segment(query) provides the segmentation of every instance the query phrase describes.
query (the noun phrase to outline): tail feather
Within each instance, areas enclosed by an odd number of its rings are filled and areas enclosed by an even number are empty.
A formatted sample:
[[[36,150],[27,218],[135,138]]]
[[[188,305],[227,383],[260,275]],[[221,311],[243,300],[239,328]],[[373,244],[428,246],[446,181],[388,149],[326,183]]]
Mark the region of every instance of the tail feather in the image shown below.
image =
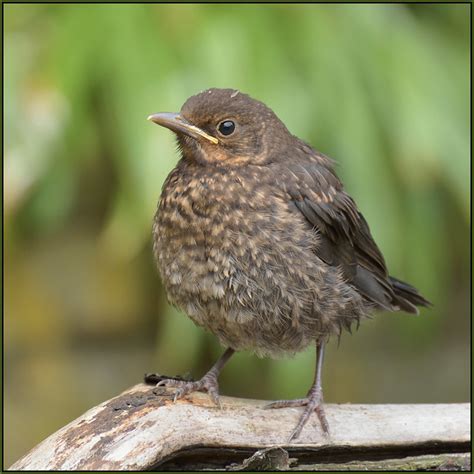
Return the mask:
[[[394,303],[398,305],[402,310],[412,314],[419,314],[418,306],[428,307],[433,305],[421,295],[416,288],[396,278],[390,276],[389,278],[395,294],[395,299]]]

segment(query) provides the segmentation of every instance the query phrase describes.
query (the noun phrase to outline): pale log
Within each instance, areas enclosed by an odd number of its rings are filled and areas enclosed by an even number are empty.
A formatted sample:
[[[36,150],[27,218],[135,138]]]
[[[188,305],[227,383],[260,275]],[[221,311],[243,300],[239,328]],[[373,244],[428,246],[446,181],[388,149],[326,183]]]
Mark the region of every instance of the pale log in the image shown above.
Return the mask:
[[[139,384],[94,408],[50,436],[11,466],[10,470],[167,470],[206,469],[249,470],[350,470],[405,469],[470,470],[470,404],[326,405],[326,411],[331,430],[330,437],[323,436],[316,415],[306,425],[299,439],[289,444],[287,440],[301,412],[298,408],[271,410],[261,409],[268,402],[221,397],[222,407],[217,409],[206,394],[198,393],[173,403],[172,394],[164,389]]]

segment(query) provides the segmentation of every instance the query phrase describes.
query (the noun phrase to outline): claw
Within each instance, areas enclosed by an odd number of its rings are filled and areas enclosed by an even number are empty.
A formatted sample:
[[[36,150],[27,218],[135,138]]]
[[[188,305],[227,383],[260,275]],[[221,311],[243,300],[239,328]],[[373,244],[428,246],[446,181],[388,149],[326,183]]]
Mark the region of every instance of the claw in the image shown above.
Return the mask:
[[[285,400],[281,400],[269,403],[264,406],[263,409],[276,409],[283,408],[298,407],[305,406],[308,402],[308,398],[303,398],[305,399]]]
[[[308,397],[303,399],[287,400],[283,400],[272,402],[264,406],[263,409],[275,409],[293,407],[300,407],[304,406],[305,408],[296,426],[289,437],[288,442],[291,442],[298,438],[302,431],[310,416],[314,412],[316,412],[324,435],[329,437],[329,425],[325,415],[322,394],[320,391],[316,391]]]
[[[317,340],[317,360],[315,378],[314,382],[308,393],[306,398],[294,400],[286,400],[273,402],[263,407],[264,409],[273,408],[280,408],[306,406],[296,426],[289,437],[289,443],[298,438],[302,430],[312,413],[316,412],[324,435],[329,437],[329,425],[325,415],[322,389],[321,376],[324,353],[325,341]]]
[[[217,379],[211,376],[205,376],[200,380],[191,382],[189,381],[170,379],[163,380],[156,384],[157,387],[176,387],[176,389],[173,400],[175,402],[190,393],[197,391],[203,391],[207,392],[214,403],[219,407],[221,407],[218,388]]]
[[[315,411],[317,415],[321,425],[324,435],[328,436],[328,438],[330,434],[329,429],[329,424],[325,415],[324,406],[322,402],[321,403],[321,404],[315,408]]]
[[[221,406],[217,378],[222,368],[233,354],[234,352],[233,348],[228,348],[203,378],[198,381],[183,380],[182,378],[172,377],[174,378],[166,378],[166,376],[159,376],[155,374],[149,374],[145,376],[146,381],[155,380],[159,377],[164,377],[164,379],[159,381],[156,385],[158,387],[176,387],[177,389],[174,395],[174,399],[175,403],[179,399],[190,393],[197,391],[203,391],[207,392],[214,403],[220,408]]]

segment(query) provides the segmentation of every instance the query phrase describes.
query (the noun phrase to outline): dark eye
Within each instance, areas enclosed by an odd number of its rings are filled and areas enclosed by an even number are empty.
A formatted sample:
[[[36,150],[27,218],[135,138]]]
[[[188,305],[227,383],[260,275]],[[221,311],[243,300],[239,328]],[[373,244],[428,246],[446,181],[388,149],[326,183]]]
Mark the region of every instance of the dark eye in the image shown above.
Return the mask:
[[[229,120],[225,120],[218,125],[218,130],[222,135],[226,136],[230,135],[234,132],[235,128],[235,124],[233,121]]]

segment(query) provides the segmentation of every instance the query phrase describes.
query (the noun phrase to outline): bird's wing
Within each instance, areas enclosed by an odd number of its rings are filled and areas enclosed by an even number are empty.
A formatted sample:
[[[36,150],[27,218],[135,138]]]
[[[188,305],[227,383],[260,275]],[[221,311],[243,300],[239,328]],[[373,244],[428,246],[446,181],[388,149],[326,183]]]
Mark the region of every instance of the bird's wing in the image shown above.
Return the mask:
[[[287,170],[291,175],[285,180],[288,193],[296,206],[318,233],[319,243],[316,253],[323,261],[332,266],[337,266],[341,269],[346,280],[370,301],[388,310],[395,310],[397,299],[390,281],[384,259],[371,235],[367,223],[353,200],[344,190],[342,184],[332,169],[332,161],[323,155],[313,154],[311,158],[287,164]]]

